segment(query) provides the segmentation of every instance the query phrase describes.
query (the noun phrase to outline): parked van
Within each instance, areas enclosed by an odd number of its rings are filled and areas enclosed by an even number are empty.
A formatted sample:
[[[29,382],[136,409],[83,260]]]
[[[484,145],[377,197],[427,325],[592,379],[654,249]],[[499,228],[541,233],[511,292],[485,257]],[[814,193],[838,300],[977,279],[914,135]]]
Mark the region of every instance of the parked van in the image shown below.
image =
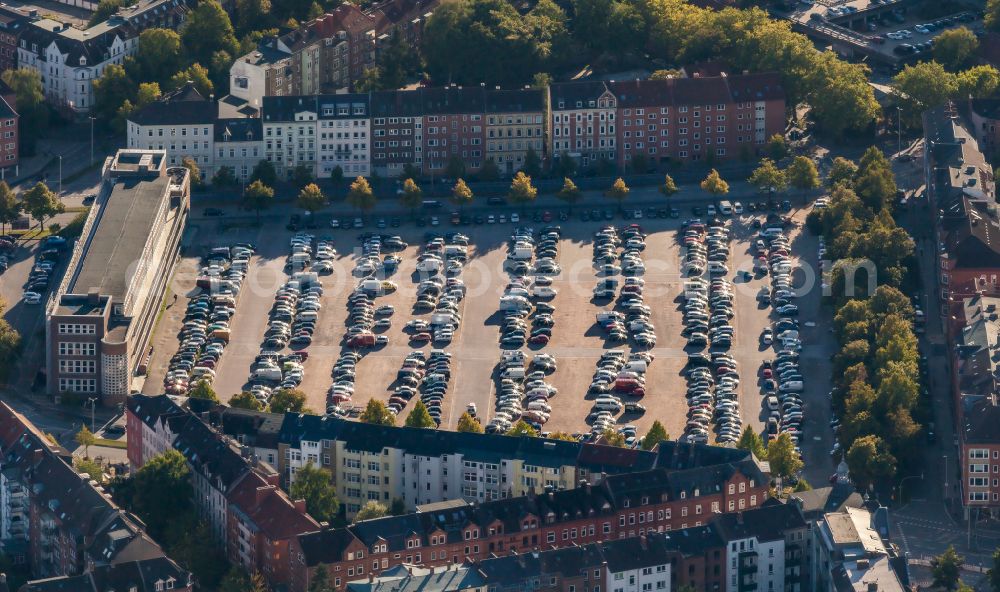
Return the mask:
[[[318,311],[307,310],[300,312],[296,315],[296,320],[306,320],[306,321],[318,319]]]
[[[719,212],[724,215],[729,216],[733,213],[733,208],[731,203],[727,200],[722,200],[719,205]]]
[[[803,389],[803,381],[790,381],[779,385],[779,391],[784,392],[801,392]]]
[[[777,397],[771,395],[766,398],[766,402],[767,406],[770,410],[777,410],[779,407],[779,403]]]
[[[620,402],[614,399],[599,399],[595,401],[594,408],[599,411],[609,411],[616,412],[620,411],[622,406]]]
[[[512,367],[504,370],[500,377],[510,379],[517,380],[523,380],[525,376],[525,369],[522,367]]]
[[[253,371],[253,378],[262,380],[275,381],[279,381],[282,377],[281,370],[273,365],[268,367],[258,368]]]

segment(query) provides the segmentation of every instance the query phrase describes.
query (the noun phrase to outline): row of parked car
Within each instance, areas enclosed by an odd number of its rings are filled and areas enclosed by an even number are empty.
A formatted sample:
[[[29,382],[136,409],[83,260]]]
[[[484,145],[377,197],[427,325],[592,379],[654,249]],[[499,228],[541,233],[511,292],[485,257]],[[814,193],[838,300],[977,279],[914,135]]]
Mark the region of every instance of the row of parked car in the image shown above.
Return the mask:
[[[799,357],[802,347],[798,321],[791,317],[799,312],[793,302],[797,296],[792,287],[790,249],[789,239],[783,231],[772,226],[761,230],[758,234],[766,249],[771,280],[771,293],[767,303],[778,318],[762,335],[763,342],[778,349],[775,360],[765,360],[760,370],[764,405],[768,414],[767,427],[769,438],[773,438],[783,432],[788,433],[797,447],[801,442],[803,377],[799,364]]]
[[[423,376],[419,387],[420,399],[427,408],[429,414],[439,427],[441,423],[442,405],[448,389],[451,377],[452,354],[441,349],[432,349],[426,359]],[[409,354],[415,359],[422,359],[425,354],[421,351],[416,351]]]
[[[557,369],[556,359],[547,353],[536,354],[529,364],[526,354],[520,350],[503,350],[497,366],[497,375],[498,383],[494,414],[485,429],[489,433],[504,433],[520,418],[540,432],[549,419],[552,411],[550,399],[557,395],[558,389],[546,381],[546,377]],[[471,403],[468,410],[474,413],[475,407]]]
[[[646,272],[641,253],[645,248],[645,236],[638,224],[631,224],[622,229],[621,234],[614,226],[605,226],[596,232],[594,238],[593,266],[599,279],[593,291],[595,300],[612,299],[620,285],[616,307],[622,310],[601,311],[597,316],[597,321],[612,342],[624,342],[631,335],[636,344],[642,347],[654,347],[656,342],[655,327],[650,319],[651,310],[643,300],[644,280],[639,276]],[[624,275],[623,281],[619,281],[618,275]]]
[[[685,371],[688,407],[685,437],[694,442],[707,442],[711,423],[715,422],[716,440],[722,443],[735,442],[739,437],[742,426],[738,396],[739,377],[735,360],[729,353],[735,330],[730,320],[734,317],[734,297],[731,283],[725,276],[728,272],[727,264],[730,255],[729,232],[724,222],[714,219],[707,225],[697,218],[684,222],[680,240],[684,248],[682,267],[686,276],[684,284],[683,335],[691,352]],[[710,346],[711,350],[708,354],[701,351]]]
[[[596,395],[591,411],[585,420],[591,425],[591,433],[584,438],[588,440],[595,439],[609,429],[616,429],[617,417],[621,412],[642,414],[646,408],[634,400],[626,402],[622,397],[627,396],[638,399],[645,395],[645,374],[654,357],[650,352],[634,352],[628,354],[623,350],[616,349],[603,352],[597,363],[587,395],[592,396]]]
[[[39,246],[35,262],[23,287],[24,291],[22,297],[25,304],[40,304],[43,299],[43,294],[48,290],[56,268],[69,246],[65,238],[57,236],[49,236],[42,240]],[[5,270],[9,263],[7,256],[0,256],[0,270]],[[7,240],[3,244],[12,244]]]
[[[446,234],[428,233],[425,237],[425,242],[417,263],[417,268],[421,281],[417,288],[418,297],[414,308],[417,313],[431,308],[430,320],[414,319],[406,327],[411,331],[411,341],[420,343],[433,342],[439,344],[446,344],[452,341],[461,323],[460,304],[466,293],[464,281],[459,277],[468,259],[469,236],[456,232]]]
[[[409,245],[397,235],[385,235],[374,233],[364,233],[359,238],[361,242],[361,252],[356,261],[352,272],[354,276],[373,281],[384,280],[396,273],[402,261],[401,257],[396,253],[405,249]],[[386,290],[391,292],[391,288],[387,285]]]
[[[235,313],[237,297],[254,251],[254,245],[247,243],[239,243],[228,247],[219,247],[211,249],[205,258],[196,285],[201,291],[188,301],[182,326],[178,336],[180,341],[178,350],[171,359],[164,380],[165,392],[184,396],[199,380],[214,381],[216,368],[230,337],[230,322]]]
[[[343,350],[336,361],[332,370],[333,384],[328,388],[326,414],[342,416],[347,415],[346,404],[351,402],[355,389],[356,365],[362,357],[359,352],[351,350]]]

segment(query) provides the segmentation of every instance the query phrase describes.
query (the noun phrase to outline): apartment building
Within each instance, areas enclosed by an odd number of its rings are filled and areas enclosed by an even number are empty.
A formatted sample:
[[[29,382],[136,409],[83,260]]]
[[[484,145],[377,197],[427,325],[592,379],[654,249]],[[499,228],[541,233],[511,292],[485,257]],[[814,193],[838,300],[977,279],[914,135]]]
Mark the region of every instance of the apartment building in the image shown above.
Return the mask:
[[[0,181],[5,178],[7,174],[17,175],[19,171],[19,139],[20,135],[19,124],[19,115],[16,110],[16,96],[13,90],[7,84],[0,81]],[[0,12],[0,19],[2,19],[2,12]],[[0,51],[2,51],[2,44],[0,44]],[[0,33],[0,39],[2,39],[2,33]]]
[[[347,516],[352,516],[369,500],[388,504],[400,498],[407,508],[458,498],[479,502],[542,492],[548,489],[569,489],[587,482],[597,484],[605,475],[651,469],[656,461],[656,453],[554,440],[514,438],[498,435],[487,435],[383,426],[310,415],[286,414],[278,437],[277,466],[287,488],[293,481],[297,470],[309,463],[332,471],[337,492]]]
[[[200,402],[161,396],[135,395],[127,401],[128,458],[133,469],[137,469],[154,457],[170,449],[178,450],[186,459],[191,472],[195,503],[202,518],[209,524],[218,544],[225,549],[230,560],[250,572],[261,572],[272,586],[283,585],[289,580],[290,540],[299,533],[317,530],[323,526],[306,513],[304,501],[291,499],[279,486],[279,474],[268,464],[255,455],[252,449],[217,431],[202,419],[214,413],[219,420],[228,420],[231,428],[255,426],[258,431],[267,429],[268,414],[258,415],[243,410],[223,411]]]
[[[469,173],[476,173],[487,159],[494,160],[501,173],[511,173],[521,168],[528,150],[534,150],[539,157],[544,156],[545,105],[544,91],[531,89],[508,90],[452,86],[436,88],[424,88],[408,91],[385,91],[372,94],[372,169],[385,176],[398,176],[408,164],[429,176],[443,176],[451,159],[459,159]]]
[[[0,537],[0,547],[26,562],[34,579],[21,589],[31,592],[63,590],[106,592],[111,581],[134,592],[192,591],[193,585],[191,575],[166,556],[161,548],[144,532],[143,527],[133,516],[117,507],[106,492],[86,475],[77,473],[70,463],[72,459],[68,452],[51,444],[43,433],[5,403],[0,402],[0,474],[4,495],[0,496],[0,516],[17,523],[17,528],[7,527]]]
[[[216,103],[204,97],[198,92],[193,83],[189,82],[181,87],[164,95],[158,100],[130,114],[126,123],[129,149],[166,151],[168,166],[181,166],[185,157],[191,157],[200,168],[204,180],[210,180],[216,166],[214,155],[215,123],[225,123],[219,120],[219,110]]]
[[[521,553],[535,549],[583,544],[698,526],[714,520],[719,514],[757,508],[766,500],[768,479],[754,460],[714,467],[675,471],[661,469],[606,477],[600,484],[485,502],[473,505],[443,504],[412,514],[364,521],[343,529],[326,529],[298,536],[293,543],[290,591],[307,591],[313,571],[322,564],[334,578],[366,577],[402,563],[418,563],[437,568],[460,562],[482,560],[494,554]]]
[[[726,579],[725,588],[728,592],[773,591],[798,592],[807,588],[809,571],[806,567],[810,537],[809,529],[800,509],[794,504],[785,504],[772,500],[756,511],[725,514],[719,517],[713,524],[721,533],[727,545],[725,567]]]
[[[939,287],[942,303],[942,321],[959,313],[963,299],[978,294],[1000,296],[1000,284],[997,279],[1000,268],[1000,246],[996,243],[1000,232],[995,201],[995,187],[992,167],[988,164],[968,124],[953,103],[925,112],[923,118],[925,142],[924,173],[930,206],[939,213],[939,222],[936,227],[938,241],[943,247],[938,251]]]
[[[202,171],[207,180],[211,180],[210,174],[213,175],[224,167],[228,167],[234,174],[238,182],[244,185],[250,183],[254,167],[265,158],[262,141],[263,135],[263,127],[260,118],[226,118],[215,120],[213,127],[214,134],[213,141],[215,154],[210,166]]]
[[[257,108],[263,105],[264,97],[339,93],[351,90],[355,82],[363,76],[366,70],[376,67],[378,53],[398,35],[402,42],[415,48],[419,43],[424,24],[440,0],[385,0],[363,10],[350,3],[344,4],[284,35],[264,38],[255,50],[237,59],[229,70],[231,95]]]
[[[17,68],[18,46],[18,40],[22,31],[32,18],[31,10],[23,10],[10,6],[0,6],[0,72]]]
[[[553,158],[561,158],[564,153],[585,168],[603,162],[612,164],[620,170],[630,167],[633,159],[641,156],[646,163],[642,168],[673,162],[709,161],[759,156],[769,136],[785,131],[785,93],[776,73],[747,74],[730,76],[722,72],[719,76],[699,76],[662,80],[598,81],[555,83],[550,86],[551,118],[550,146]]]
[[[888,534],[884,519],[880,526],[878,514],[884,514],[884,507],[875,513],[863,508],[846,508],[844,512],[827,513],[812,530],[811,591],[816,592],[902,592],[910,589],[906,557],[887,541]]]
[[[60,397],[97,397],[102,403],[110,405],[122,403],[130,392],[134,371],[145,356],[150,333],[176,259],[189,208],[190,178],[186,167],[168,167],[166,152],[123,149],[105,161],[101,189],[84,225],[81,237],[76,242],[63,280],[46,306],[46,360],[48,393]]]
[[[328,178],[338,166],[346,176],[370,176],[369,161],[370,124],[368,95],[354,94],[280,97],[265,97],[262,112],[262,125],[264,140],[264,156],[274,165],[278,175],[290,178],[296,166],[306,166],[314,176]]]
[[[94,103],[92,81],[99,79],[107,65],[123,65],[125,58],[136,51],[139,34],[145,29],[159,27],[177,30],[190,10],[187,0],[141,0],[120,9],[107,20],[83,30],[49,18],[32,18],[22,29],[18,40],[17,67],[36,70],[40,74],[46,98],[57,108],[75,114],[87,113]]]

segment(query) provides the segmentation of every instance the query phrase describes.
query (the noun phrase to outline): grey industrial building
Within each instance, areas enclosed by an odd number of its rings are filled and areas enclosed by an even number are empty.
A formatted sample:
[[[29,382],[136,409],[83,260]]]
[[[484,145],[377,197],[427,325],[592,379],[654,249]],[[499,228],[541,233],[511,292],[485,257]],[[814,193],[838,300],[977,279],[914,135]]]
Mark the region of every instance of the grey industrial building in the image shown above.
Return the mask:
[[[46,362],[48,391],[55,396],[97,396],[104,405],[122,403],[130,392],[131,380],[144,357],[151,330],[177,257],[181,238],[190,206],[190,180],[187,168],[167,166],[166,152],[159,150],[121,150],[114,156],[108,158],[103,168],[101,189],[72,252],[64,279],[47,306],[46,325]]]

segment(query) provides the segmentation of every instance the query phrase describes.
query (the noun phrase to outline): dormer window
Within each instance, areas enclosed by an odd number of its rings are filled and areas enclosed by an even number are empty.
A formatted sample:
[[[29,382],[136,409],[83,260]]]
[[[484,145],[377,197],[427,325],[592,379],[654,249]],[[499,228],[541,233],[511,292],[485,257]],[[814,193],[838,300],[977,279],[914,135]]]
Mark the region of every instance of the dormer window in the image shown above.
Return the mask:
[[[87,65],[87,61],[85,57],[81,56],[79,60],[80,62],[80,66],[85,66]]]

